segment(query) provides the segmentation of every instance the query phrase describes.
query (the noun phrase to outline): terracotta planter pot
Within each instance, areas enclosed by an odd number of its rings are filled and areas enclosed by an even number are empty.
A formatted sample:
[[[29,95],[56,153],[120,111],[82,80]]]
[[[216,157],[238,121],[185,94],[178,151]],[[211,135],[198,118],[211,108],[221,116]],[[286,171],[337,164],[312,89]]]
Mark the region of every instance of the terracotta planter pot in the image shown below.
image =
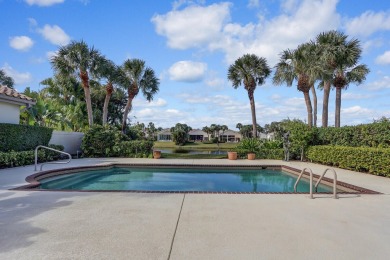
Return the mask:
[[[248,156],[248,160],[254,160],[255,159],[255,155],[257,154],[254,153],[248,153],[247,156]]]
[[[228,159],[231,160],[237,160],[237,152],[228,152]]]
[[[155,159],[159,159],[161,156],[161,151],[153,151],[153,158]]]

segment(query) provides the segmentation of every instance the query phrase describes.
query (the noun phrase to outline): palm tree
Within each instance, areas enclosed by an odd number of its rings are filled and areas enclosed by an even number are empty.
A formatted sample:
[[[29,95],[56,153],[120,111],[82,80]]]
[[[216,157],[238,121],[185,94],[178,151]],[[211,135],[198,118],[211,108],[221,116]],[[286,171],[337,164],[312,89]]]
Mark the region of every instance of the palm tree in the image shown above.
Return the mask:
[[[93,126],[93,117],[91,100],[90,85],[90,76],[94,76],[96,73],[99,65],[98,61],[102,58],[99,52],[93,48],[89,48],[87,44],[83,41],[78,42],[72,41],[69,45],[64,46],[59,49],[57,54],[51,60],[51,62],[53,69],[61,74],[70,76],[71,75],[81,78],[81,83],[84,90],[85,100],[87,108],[88,118],[88,122],[89,126]]]
[[[243,125],[241,123],[237,123],[236,126],[237,129],[241,130],[241,129]]]
[[[316,42],[319,48],[320,52],[320,58],[323,64],[324,72],[321,76],[323,81],[320,87],[322,87],[324,92],[323,97],[322,123],[322,127],[328,127],[328,110],[329,98],[331,87],[334,70],[336,69],[336,61],[341,54],[342,57],[346,44],[347,40],[347,36],[343,33],[338,31],[333,30],[326,32],[320,33],[316,38]]]
[[[118,83],[120,80],[120,76],[119,67],[114,64],[115,63],[110,60],[106,59],[102,57],[100,61],[100,68],[98,72],[98,74],[101,78],[105,78],[107,82],[105,88],[106,92],[103,109],[102,124],[105,125],[107,124],[108,114],[108,107],[110,99],[114,90],[114,88],[113,84]]]
[[[347,88],[350,83],[361,84],[365,79],[370,70],[368,68],[365,64],[361,64],[357,65],[360,58],[361,53],[361,49],[359,41],[356,38],[346,43],[343,53],[337,58],[335,67],[334,78],[332,79],[332,83],[336,89],[335,119],[335,127],[340,127],[341,94],[342,90]]]
[[[212,133],[212,129],[211,131],[210,127],[206,126],[202,128],[202,132],[203,130],[206,134],[207,132],[208,137],[208,141],[210,141],[210,134]]]
[[[296,79],[297,83],[297,89],[302,92],[303,92],[307,110],[308,124],[310,128],[313,124],[313,111],[309,92],[318,76],[319,72],[318,60],[316,58],[316,46],[312,43],[306,43],[301,45],[295,50],[286,50],[282,52],[279,63],[276,66],[276,71],[272,82],[277,85],[286,84],[290,87]]]
[[[255,104],[254,97],[254,93],[256,86],[264,84],[266,78],[270,75],[271,71],[269,67],[265,58],[256,56],[255,54],[246,54],[239,58],[229,67],[228,72],[228,78],[232,83],[234,88],[237,89],[242,83],[247,91],[251,107],[252,119],[252,125],[253,137],[257,137],[257,133],[256,124],[257,126],[256,117]]]
[[[0,69],[0,85],[4,85],[10,88],[13,88],[14,84],[14,81],[12,77],[7,76],[5,72],[4,71]]]
[[[127,59],[121,67],[122,73],[121,81],[123,86],[127,86],[128,94],[128,98],[126,106],[124,112],[122,124],[122,132],[125,132],[127,122],[127,118],[130,111],[132,107],[132,102],[139,92],[141,90],[146,99],[150,102],[155,94],[159,91],[159,79],[155,75],[154,70],[150,68],[145,66],[145,61],[138,59]]]

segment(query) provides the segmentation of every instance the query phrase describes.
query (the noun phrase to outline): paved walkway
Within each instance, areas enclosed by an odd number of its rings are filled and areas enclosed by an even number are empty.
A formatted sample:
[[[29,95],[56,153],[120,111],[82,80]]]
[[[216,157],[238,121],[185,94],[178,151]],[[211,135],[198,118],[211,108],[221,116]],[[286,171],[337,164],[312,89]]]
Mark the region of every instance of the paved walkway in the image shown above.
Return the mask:
[[[289,195],[253,194],[238,195],[220,194],[178,194],[104,193],[18,191],[8,189],[26,184],[24,178],[33,173],[33,166],[0,170],[0,259],[269,259],[388,259],[390,254],[388,243],[390,239],[390,179],[337,169],[339,180],[381,192],[384,195],[341,195],[339,200],[332,199],[330,195],[322,195],[313,200],[302,194]],[[238,164],[285,164],[296,168],[311,167],[316,174],[321,174],[325,167],[309,163],[262,160],[251,161],[243,160],[232,161],[221,160],[85,159],[72,160],[71,166],[92,165],[116,162],[133,163]],[[63,165],[46,165],[43,169],[63,168]]]

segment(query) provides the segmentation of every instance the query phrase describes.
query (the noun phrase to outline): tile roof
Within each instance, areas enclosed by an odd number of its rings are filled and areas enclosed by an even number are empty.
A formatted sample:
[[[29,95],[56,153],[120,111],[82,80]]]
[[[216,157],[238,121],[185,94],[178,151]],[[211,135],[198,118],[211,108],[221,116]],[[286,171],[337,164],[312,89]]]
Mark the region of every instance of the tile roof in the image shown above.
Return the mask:
[[[16,102],[17,100],[23,103],[23,102],[28,101],[25,103],[34,103],[36,102],[32,98],[18,92],[14,89],[10,88],[6,86],[0,85],[0,97],[5,96],[10,98],[14,98]]]

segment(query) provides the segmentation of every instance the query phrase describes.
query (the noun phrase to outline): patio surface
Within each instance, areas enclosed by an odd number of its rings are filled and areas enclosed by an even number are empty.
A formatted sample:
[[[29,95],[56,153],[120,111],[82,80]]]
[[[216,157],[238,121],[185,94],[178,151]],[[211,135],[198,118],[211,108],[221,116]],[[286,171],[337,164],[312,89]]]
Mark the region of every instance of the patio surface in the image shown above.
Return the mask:
[[[379,195],[364,195],[342,194],[338,200],[332,199],[330,195],[316,195],[313,200],[302,194],[175,194],[74,192],[18,191],[8,189],[24,185],[26,177],[34,173],[34,166],[28,166],[0,170],[0,259],[221,259],[390,259],[390,178],[379,177],[345,170],[337,169],[338,180],[383,193]],[[45,165],[44,170],[76,166],[99,165],[116,162],[129,163],[142,163],[247,165],[252,164],[287,165],[299,169],[310,167],[315,174],[320,174],[327,167],[310,163],[277,161],[273,160],[238,161],[220,160],[132,159],[111,159],[77,159],[66,165]]]

